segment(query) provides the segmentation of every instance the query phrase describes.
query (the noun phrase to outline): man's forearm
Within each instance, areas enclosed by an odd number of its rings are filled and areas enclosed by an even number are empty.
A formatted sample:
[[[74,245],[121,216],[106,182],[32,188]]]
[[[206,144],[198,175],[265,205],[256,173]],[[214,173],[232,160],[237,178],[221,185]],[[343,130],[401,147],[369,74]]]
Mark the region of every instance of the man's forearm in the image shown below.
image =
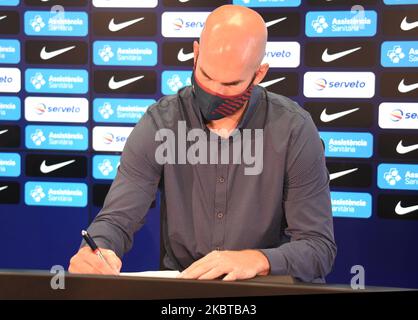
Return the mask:
[[[121,231],[118,231],[118,228],[114,226],[110,223],[105,221],[96,221],[89,226],[88,231],[98,246],[100,248],[112,250],[121,260],[125,252],[125,249],[127,240]],[[81,248],[88,244],[83,240],[79,248]]]

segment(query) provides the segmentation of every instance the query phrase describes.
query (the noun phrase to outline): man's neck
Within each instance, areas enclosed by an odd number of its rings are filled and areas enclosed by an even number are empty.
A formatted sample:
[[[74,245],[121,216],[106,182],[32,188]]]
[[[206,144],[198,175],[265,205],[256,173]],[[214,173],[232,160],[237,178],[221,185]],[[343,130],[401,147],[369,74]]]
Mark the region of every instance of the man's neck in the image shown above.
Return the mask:
[[[218,120],[213,120],[208,122],[207,125],[208,129],[215,133],[223,138],[228,138],[232,132],[236,129],[246,110],[248,103],[247,101],[246,105],[233,114],[229,116],[227,116]]]

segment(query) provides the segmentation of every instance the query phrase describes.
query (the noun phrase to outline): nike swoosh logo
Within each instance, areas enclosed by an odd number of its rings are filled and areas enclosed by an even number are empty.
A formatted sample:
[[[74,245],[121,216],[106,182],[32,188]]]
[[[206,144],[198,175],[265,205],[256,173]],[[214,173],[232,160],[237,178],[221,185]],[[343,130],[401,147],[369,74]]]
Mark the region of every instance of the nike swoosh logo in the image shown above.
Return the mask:
[[[398,89],[400,93],[407,93],[412,91],[418,89],[418,83],[413,84],[409,85],[407,85],[404,83],[405,79],[401,79],[403,80],[399,83]]]
[[[264,83],[259,83],[259,86],[266,88],[274,84],[282,81],[286,79],[286,77],[281,77],[283,78],[279,78],[268,81],[262,82]]]
[[[45,60],[49,60],[53,58],[71,50],[75,48],[77,46],[72,46],[57,50],[48,52],[46,51],[46,47],[44,46],[41,51],[40,55],[41,59]]]
[[[2,186],[1,188],[0,186],[0,191],[2,191],[8,188],[8,186]]]
[[[8,129],[5,130],[1,131],[0,130],[0,135],[4,134],[4,133],[8,132]]]
[[[405,17],[402,21],[400,27],[403,31],[408,31],[418,27],[418,21],[413,22],[411,23],[407,22],[407,17]]]
[[[131,20],[121,23],[115,23],[113,17],[112,20],[110,22],[108,27],[111,32],[117,32],[130,26],[143,20],[144,20],[144,17],[140,17],[142,18],[139,18]]]
[[[179,0],[180,3],[186,3],[190,1],[191,0]]]
[[[265,24],[267,28],[268,28],[283,21],[287,19],[287,17],[282,17],[284,18],[281,18],[267,22]]]
[[[144,76],[140,76],[128,79],[121,81],[115,81],[114,77],[113,75],[108,84],[110,89],[115,90],[119,89],[130,84],[143,78],[144,78]]]
[[[363,47],[358,47],[356,48],[355,48],[332,54],[329,54],[328,52],[328,48],[325,49],[322,55],[322,61],[327,63],[330,62],[334,61],[348,55],[361,49]]]
[[[1,15],[0,20],[6,19],[4,18],[7,18],[7,15],[6,16],[2,16]]]
[[[181,48],[178,53],[178,55],[177,57],[180,62],[185,62],[189,60],[193,59],[194,55],[193,51],[192,53],[185,54],[183,50],[185,49]]]
[[[330,180],[334,180],[341,177],[349,174],[358,170],[358,168],[354,168],[352,169],[346,170],[330,174]]]
[[[418,210],[418,205],[416,205],[408,207],[402,207],[401,202],[402,201],[399,201],[396,206],[395,210],[396,214],[401,215],[405,215],[417,210]]]
[[[396,151],[400,154],[405,154],[413,151],[418,149],[418,144],[408,146],[404,146],[403,143],[402,139],[398,144],[396,148]]]
[[[41,163],[40,170],[41,172],[45,174],[47,174],[62,168],[71,164],[75,162],[75,160],[71,160],[56,164],[52,165],[46,165],[46,161],[45,160]]]
[[[326,113],[326,107],[322,112],[320,116],[320,120],[323,122],[331,122],[337,119],[345,116],[354,112],[358,111],[361,108],[356,108],[340,112],[332,114],[331,115]]]

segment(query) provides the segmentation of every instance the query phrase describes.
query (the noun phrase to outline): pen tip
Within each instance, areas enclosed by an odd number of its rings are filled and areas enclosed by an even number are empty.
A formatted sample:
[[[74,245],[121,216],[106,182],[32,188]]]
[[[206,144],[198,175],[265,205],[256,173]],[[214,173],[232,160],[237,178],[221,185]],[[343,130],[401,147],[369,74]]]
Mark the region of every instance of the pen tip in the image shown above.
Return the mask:
[[[87,235],[87,231],[83,230],[81,232],[82,236],[83,236]]]

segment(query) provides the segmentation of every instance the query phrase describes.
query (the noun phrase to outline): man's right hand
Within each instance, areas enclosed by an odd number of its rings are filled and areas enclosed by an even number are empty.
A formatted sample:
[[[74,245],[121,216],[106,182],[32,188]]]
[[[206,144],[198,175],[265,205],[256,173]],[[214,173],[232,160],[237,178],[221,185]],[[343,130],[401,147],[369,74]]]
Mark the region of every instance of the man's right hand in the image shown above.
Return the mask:
[[[110,267],[101,259],[87,246],[85,246],[79,250],[77,254],[72,257],[70,263],[68,271],[71,273],[90,274],[97,274],[112,275],[119,274],[122,266],[122,262],[112,250],[104,249],[99,248],[103,255],[106,259],[111,267]]]

